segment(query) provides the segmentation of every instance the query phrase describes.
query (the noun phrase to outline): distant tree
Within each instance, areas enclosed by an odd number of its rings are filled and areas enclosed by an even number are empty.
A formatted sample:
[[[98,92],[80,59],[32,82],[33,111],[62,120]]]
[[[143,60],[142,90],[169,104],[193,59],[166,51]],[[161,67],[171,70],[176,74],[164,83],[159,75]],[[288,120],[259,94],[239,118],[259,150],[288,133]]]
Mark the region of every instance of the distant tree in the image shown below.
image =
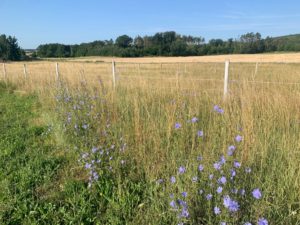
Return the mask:
[[[144,39],[142,37],[138,36],[134,39],[134,46],[139,49],[145,48],[144,47]]]
[[[3,60],[8,60],[15,61],[22,60],[24,57],[25,59],[25,53],[19,46],[16,38],[11,36],[1,35],[0,36],[0,58]]]
[[[121,35],[123,36],[119,36],[116,40],[116,44],[117,46],[122,48],[126,48],[130,47],[133,41],[133,39],[127,35]]]

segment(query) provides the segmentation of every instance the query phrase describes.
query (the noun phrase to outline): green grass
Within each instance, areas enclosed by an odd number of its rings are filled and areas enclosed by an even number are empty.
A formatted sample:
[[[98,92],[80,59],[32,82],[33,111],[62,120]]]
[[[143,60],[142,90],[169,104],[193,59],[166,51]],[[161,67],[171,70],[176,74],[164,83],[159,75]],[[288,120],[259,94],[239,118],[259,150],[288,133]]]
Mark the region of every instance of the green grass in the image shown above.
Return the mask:
[[[182,221],[186,224],[218,224],[223,221],[238,225],[250,220],[254,225],[261,216],[267,218],[270,224],[300,224],[300,178],[299,174],[300,146],[299,105],[294,95],[283,88],[270,93],[270,89],[254,89],[243,89],[225,102],[221,102],[219,96],[202,95],[198,96],[183,95],[176,91],[170,92],[151,92],[144,88],[119,88],[111,94],[108,90],[89,89],[86,85],[74,90],[70,87],[62,86],[50,94],[56,95],[58,101],[44,101],[42,96],[17,94],[14,87],[0,83],[0,224],[177,224]],[[240,210],[234,214],[228,213],[222,202],[222,197],[215,193],[218,178],[223,175],[227,176],[228,184],[224,185],[224,195],[228,194],[240,202]],[[181,200],[183,190],[189,195],[184,199],[188,205],[190,217],[178,221],[177,212],[170,207],[170,193]],[[233,158],[226,156],[227,161],[223,168],[223,174],[215,170],[212,166],[232,143],[237,146],[236,154]],[[89,188],[90,169],[85,169],[86,164],[101,159],[101,163],[94,165],[92,170],[100,176]],[[234,182],[229,182],[231,165],[235,159],[241,162],[243,169],[237,169],[237,177]],[[263,194],[262,199],[254,200],[250,192],[255,188],[260,188]],[[215,104],[220,102],[225,111],[223,115],[215,113],[212,109]],[[246,189],[247,197],[231,194],[233,188]],[[223,213],[218,216],[213,214],[213,206],[219,206]],[[241,143],[235,143],[234,138],[238,133],[245,138]],[[184,166],[187,170],[183,176],[178,174],[178,166]],[[196,135],[199,129],[204,130],[204,137],[199,139]],[[247,166],[252,167],[252,172],[249,176],[243,172]],[[194,124],[186,122],[195,116],[200,120]],[[208,202],[204,196],[211,192],[214,198]],[[183,125],[178,131],[174,127],[175,122],[179,122]],[[171,185],[170,176],[176,176],[176,184]],[[204,167],[204,171],[200,173],[197,169],[200,162]],[[200,181],[194,183],[190,180],[197,175]],[[208,174],[214,174],[213,182],[208,179]],[[203,161],[197,161],[197,155],[203,155]],[[93,147],[99,147],[96,153],[92,153]],[[205,195],[199,195],[199,189],[204,190]],[[81,157],[83,153],[88,153],[87,157]],[[118,151],[124,147],[126,142],[125,151]],[[162,184],[156,181],[163,178]]]

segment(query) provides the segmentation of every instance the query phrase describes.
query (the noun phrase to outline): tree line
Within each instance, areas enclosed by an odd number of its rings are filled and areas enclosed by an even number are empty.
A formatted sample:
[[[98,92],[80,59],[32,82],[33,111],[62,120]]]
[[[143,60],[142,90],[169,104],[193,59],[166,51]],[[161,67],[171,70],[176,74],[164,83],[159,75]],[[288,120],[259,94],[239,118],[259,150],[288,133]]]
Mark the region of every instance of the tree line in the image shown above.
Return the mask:
[[[24,60],[26,57],[24,50],[22,50],[19,46],[16,38],[11,36],[7,36],[3,34],[4,35],[0,35],[0,60],[5,61],[15,61]]]
[[[211,39],[207,43],[203,37],[199,37],[180,35],[173,31],[156,33],[154,36],[138,36],[133,38],[127,35],[120,36],[114,40],[94,41],[94,42],[71,45],[60,44],[56,43],[52,44],[45,44],[38,46],[37,50],[30,56],[33,58],[38,57],[43,58],[60,57],[58,58],[70,57],[93,56],[106,56],[129,57],[156,56],[198,56],[224,54],[249,54],[280,51],[300,51],[300,35],[295,35],[276,38],[268,37],[263,39],[260,33],[247,33],[235,39],[231,38],[227,40],[217,39]],[[14,61],[28,59],[24,51],[19,46],[16,38],[11,36],[0,35],[0,60],[9,60]]]
[[[278,39],[269,37],[263,39],[260,33],[247,33],[236,39],[231,38],[227,40],[217,39],[212,39],[206,43],[204,37],[197,37],[181,35],[173,31],[168,32],[161,32],[151,36],[138,36],[134,38],[127,35],[119,36],[115,41],[111,40],[97,41],[76,45],[50,44],[40,45],[37,49],[37,56],[42,57],[69,57],[92,56],[107,56],[130,57],[155,56],[197,56],[223,54],[249,54],[279,51],[300,51],[300,46],[290,46]]]

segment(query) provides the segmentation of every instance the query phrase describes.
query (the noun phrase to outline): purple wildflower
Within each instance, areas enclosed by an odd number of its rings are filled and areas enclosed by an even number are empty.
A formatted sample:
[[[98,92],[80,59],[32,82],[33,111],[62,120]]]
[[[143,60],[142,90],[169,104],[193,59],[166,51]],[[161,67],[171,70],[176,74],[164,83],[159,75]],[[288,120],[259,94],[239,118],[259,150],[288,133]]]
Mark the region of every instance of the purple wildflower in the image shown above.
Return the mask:
[[[207,194],[206,197],[207,200],[211,200],[213,196],[211,195],[213,194]]]
[[[241,142],[243,139],[243,137],[239,135],[238,134],[235,138],[236,143],[237,142]]]
[[[164,182],[164,180],[162,179],[158,179],[157,182],[157,184],[160,184]]]
[[[220,225],[226,225],[226,222],[220,222]]]
[[[176,181],[176,179],[173,175],[170,179],[170,181],[173,185]]]
[[[236,176],[236,171],[233,169],[230,170],[231,175],[231,179],[232,178]]]
[[[188,197],[187,196],[187,192],[183,192],[181,193],[184,198]]]
[[[90,169],[92,165],[90,163],[86,163],[85,166],[86,169]]]
[[[228,181],[227,180],[225,176],[222,176],[222,177],[218,179],[218,183],[223,184],[224,184]]]
[[[181,174],[185,173],[186,169],[184,168],[186,167],[180,166],[178,170],[178,173]]]
[[[219,186],[217,189],[217,193],[220,194],[222,193],[223,189],[223,187]]]
[[[191,120],[192,123],[194,123],[198,122],[198,118],[197,117],[193,117]]]
[[[214,111],[218,113],[223,114],[224,112],[224,110],[217,105],[214,106]]]
[[[234,167],[236,168],[240,168],[241,166],[241,165],[238,161],[234,161]]]
[[[175,123],[175,129],[180,129],[182,125],[179,123]]]
[[[217,162],[213,164],[213,165],[216,170],[220,170],[222,165],[221,164],[220,162]]]
[[[96,153],[98,150],[98,148],[97,147],[93,147],[92,149],[92,153]]]
[[[186,218],[189,217],[189,213],[187,208],[185,207],[184,206],[180,215],[181,219],[182,217]]]
[[[260,218],[258,221],[258,225],[268,225],[268,221],[264,218]]]
[[[253,225],[249,222],[247,222],[242,225]]]
[[[204,167],[201,163],[198,167],[198,169],[201,173],[204,169]]]
[[[177,209],[177,206],[175,201],[173,199],[170,203],[170,206],[175,209]]]
[[[228,147],[227,155],[230,156],[232,156],[234,152],[236,149],[237,148],[233,145],[232,145]]]
[[[215,208],[214,206],[214,211],[215,215],[219,215],[221,212],[220,208],[216,206]]]
[[[203,137],[204,134],[202,130],[198,130],[197,133],[198,138],[199,137]]]
[[[88,129],[88,124],[85,124],[83,125],[82,126],[83,129]]]
[[[212,174],[211,175],[210,173],[209,178],[211,181],[214,177],[214,175]]]
[[[259,199],[262,197],[262,194],[258,188],[256,190],[255,188],[252,192],[252,194],[254,198]]]
[[[224,196],[223,201],[223,205],[228,209],[229,209],[230,212],[235,212],[239,210],[239,206],[238,202],[237,202],[233,200],[227,195],[228,196]]]
[[[219,164],[220,163],[222,165],[226,163],[226,160],[224,155],[223,154],[220,158]]]

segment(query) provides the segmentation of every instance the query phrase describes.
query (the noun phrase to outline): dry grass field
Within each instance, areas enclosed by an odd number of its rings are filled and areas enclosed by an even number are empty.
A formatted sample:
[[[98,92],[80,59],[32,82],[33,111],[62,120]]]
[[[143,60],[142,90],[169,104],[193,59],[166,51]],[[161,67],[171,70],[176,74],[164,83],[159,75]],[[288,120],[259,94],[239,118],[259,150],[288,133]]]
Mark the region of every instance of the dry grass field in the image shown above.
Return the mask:
[[[65,207],[66,217],[84,225],[87,217],[92,221],[100,221],[105,224],[219,224],[223,221],[233,224],[244,224],[249,220],[255,225],[260,218],[265,217],[271,224],[300,224],[300,69],[300,53],[290,54],[236,55],[224,56],[157,58],[116,58],[116,88],[112,87],[112,69],[111,58],[95,57],[32,62],[27,62],[27,76],[25,80],[23,62],[6,64],[6,81],[16,84],[19,90],[38,95],[43,112],[40,119],[47,123],[54,124],[53,137],[60,149],[66,149],[59,153],[74,161],[61,170],[55,189],[45,188],[44,195],[51,196],[61,203],[58,193],[71,182],[87,184],[89,164],[82,165],[79,170],[77,160],[84,153],[92,154],[90,150],[101,145],[106,150],[125,142],[127,147],[124,155],[112,155],[119,160],[127,159],[128,170],[114,170],[113,174],[105,167],[95,166],[95,171],[103,175],[90,193],[99,193],[107,208],[100,220],[98,212],[103,205],[95,205],[87,212],[74,212],[71,206]],[[207,180],[211,173],[217,178],[223,175],[229,180],[234,160],[240,162],[243,168],[252,167],[250,178],[240,170],[237,179],[223,186],[225,194],[233,196],[239,203],[239,212],[229,213],[215,190],[220,183],[217,179]],[[182,193],[188,193],[184,204],[188,204],[189,216],[178,216],[170,202],[170,195],[182,199]],[[225,101],[223,98],[224,62],[230,58],[229,94]],[[81,204],[91,204],[91,197],[87,200],[80,192],[77,197],[70,197],[68,201],[76,208]],[[215,170],[213,165],[222,155],[226,156],[227,166],[221,171]],[[50,213],[43,216],[59,222],[60,215],[54,211]],[[197,169],[200,162],[196,160],[199,155],[203,156],[204,176]],[[257,188],[263,193],[258,200],[253,199],[251,192]],[[231,144],[237,148],[234,158],[226,153]],[[247,196],[234,195],[234,189],[246,190]],[[213,212],[215,206],[221,206],[222,214],[218,217]],[[56,78],[55,61],[59,63],[59,82]],[[176,176],[177,183],[173,185],[174,180],[170,183],[171,176]],[[221,107],[225,112],[214,110],[215,105]],[[234,140],[237,135],[242,135],[242,141]],[[181,210],[187,210],[186,206],[178,203]],[[204,190],[205,195],[199,195],[199,189]],[[182,168],[186,168],[185,175],[181,176]],[[208,194],[212,194],[212,201],[208,200]],[[234,164],[238,172],[239,165]]]

